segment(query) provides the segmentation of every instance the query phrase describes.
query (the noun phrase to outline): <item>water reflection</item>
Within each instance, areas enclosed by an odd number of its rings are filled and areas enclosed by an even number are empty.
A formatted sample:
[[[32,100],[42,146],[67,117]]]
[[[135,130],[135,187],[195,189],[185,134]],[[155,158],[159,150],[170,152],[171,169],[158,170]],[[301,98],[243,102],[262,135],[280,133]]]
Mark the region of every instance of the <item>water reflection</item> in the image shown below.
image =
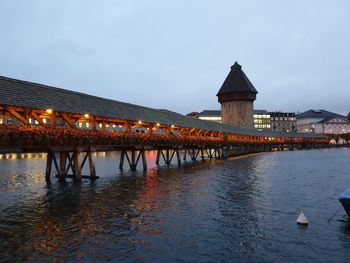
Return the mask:
[[[10,160],[2,159],[0,165],[0,249],[3,261],[122,261],[133,262],[142,260],[149,261],[230,261],[234,258],[242,262],[255,261],[287,261],[292,258],[296,261],[331,261],[336,258],[338,263],[349,261],[350,232],[348,222],[327,221],[338,202],[337,197],[341,189],[350,184],[346,169],[350,169],[349,159],[350,151],[327,150],[260,154],[247,157],[193,164],[189,162],[180,167],[175,164],[169,168],[152,169],[145,173],[117,172],[118,155],[108,153],[95,156],[97,171],[103,172],[96,182],[85,181],[78,183],[68,180],[64,184],[53,180],[52,184],[46,186],[43,174],[44,160],[39,158]],[[301,229],[294,223],[300,206],[301,200],[311,221],[310,227]],[[151,154],[148,159],[150,164],[155,157]],[[344,218],[344,213],[340,212],[338,218]],[[336,180],[331,178],[336,172]],[[299,197],[306,192],[304,199]]]

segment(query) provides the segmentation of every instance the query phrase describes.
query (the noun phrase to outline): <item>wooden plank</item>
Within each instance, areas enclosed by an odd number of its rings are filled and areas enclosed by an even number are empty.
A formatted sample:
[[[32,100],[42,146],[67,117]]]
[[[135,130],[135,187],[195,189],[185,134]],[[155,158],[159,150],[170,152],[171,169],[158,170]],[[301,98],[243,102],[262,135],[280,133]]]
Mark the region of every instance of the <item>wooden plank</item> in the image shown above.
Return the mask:
[[[56,113],[54,112],[52,112],[50,116],[50,124],[51,128],[55,128],[56,126]]]
[[[30,113],[33,118],[37,121],[38,121],[41,126],[43,127],[47,127],[47,126],[40,118],[34,111],[31,111]]]
[[[8,107],[4,107],[7,112],[9,112],[9,113],[23,124],[27,126],[31,125],[29,124],[29,120],[27,120],[14,109],[13,107],[7,106]]]
[[[95,116],[91,116],[91,128],[92,130],[96,130],[96,120]]]
[[[76,129],[75,125],[74,125],[72,120],[70,118],[66,113],[60,113],[60,114],[65,122],[68,126],[68,127],[72,129]]]
[[[54,153],[53,154],[53,161],[56,171],[56,173],[59,173],[59,169],[56,157]]]
[[[86,153],[81,164],[81,170],[82,170],[88,157],[89,152],[86,152]]]

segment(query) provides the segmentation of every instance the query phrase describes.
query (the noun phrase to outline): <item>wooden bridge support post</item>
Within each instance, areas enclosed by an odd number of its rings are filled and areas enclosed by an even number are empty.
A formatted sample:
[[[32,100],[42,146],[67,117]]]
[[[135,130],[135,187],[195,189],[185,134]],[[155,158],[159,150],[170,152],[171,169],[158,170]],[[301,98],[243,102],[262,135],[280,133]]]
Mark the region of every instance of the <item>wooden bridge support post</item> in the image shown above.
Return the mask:
[[[68,159],[67,155],[69,155],[65,152],[60,152],[60,165],[59,170],[58,177],[60,181],[64,181],[65,179],[66,174],[67,176],[66,166],[67,168],[67,157]]]
[[[212,159],[213,157],[213,151],[211,147],[209,149],[209,158]]]
[[[121,154],[120,158],[119,169],[122,170],[123,170],[124,161],[125,157],[125,150],[121,150]]]
[[[136,152],[137,151],[133,150],[131,152],[131,162],[130,167],[132,171],[136,171],[136,165],[137,167],[136,158]]]
[[[202,161],[204,161],[205,160],[204,155],[204,151],[202,146],[200,149],[201,157]]]
[[[96,180],[97,178],[96,173],[96,169],[92,158],[92,154],[90,150],[87,154],[88,158],[89,165],[90,177],[91,180]]]
[[[145,150],[143,149],[141,153],[142,157],[143,169],[145,171],[147,171],[147,162]]]
[[[165,163],[168,165],[170,165],[171,162],[170,157],[169,149],[166,149],[166,156]]]
[[[176,151],[177,161],[178,161],[178,165],[181,165],[181,160],[180,156],[179,149],[174,150]]]
[[[47,155],[46,172],[45,176],[46,182],[48,182],[49,184],[51,175],[52,167],[53,157],[54,153],[50,151],[50,153],[49,151]]]
[[[157,150],[156,163],[156,165],[159,165],[160,153],[161,150]]]
[[[76,149],[73,153],[73,170],[74,180],[79,181],[81,181],[81,167],[79,159],[79,153]]]

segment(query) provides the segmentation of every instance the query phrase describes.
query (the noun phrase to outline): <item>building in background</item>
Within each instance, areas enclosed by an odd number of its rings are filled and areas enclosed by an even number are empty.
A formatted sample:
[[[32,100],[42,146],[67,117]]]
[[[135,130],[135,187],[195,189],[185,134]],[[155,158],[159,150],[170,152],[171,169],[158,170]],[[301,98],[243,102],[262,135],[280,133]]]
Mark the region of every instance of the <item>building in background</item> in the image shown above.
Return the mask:
[[[220,110],[204,110],[193,117],[195,117],[204,120],[212,121],[220,123],[222,123],[221,112]]]
[[[247,77],[243,71],[241,66],[236,62],[231,68],[231,70],[217,94],[218,100],[221,106],[222,123],[240,127],[245,128],[254,129],[253,118],[253,103],[256,98],[257,91]]]
[[[331,112],[324,110],[309,110],[303,113],[302,113],[297,116],[297,128],[298,132],[315,133],[340,134],[350,133],[350,121],[346,117],[336,113]]]
[[[265,110],[255,110],[253,111],[253,115],[254,129],[255,129],[259,131],[271,131],[270,116],[269,112]],[[220,110],[205,110],[199,113],[190,113],[186,115],[189,116],[197,118],[204,120],[212,121],[222,123],[221,112]]]
[[[270,113],[268,111],[264,110],[255,110],[253,111],[253,115],[254,129],[255,129],[259,131],[271,131]]]
[[[285,132],[296,132],[297,130],[296,114],[291,112],[270,112],[271,120],[271,129],[272,131]]]

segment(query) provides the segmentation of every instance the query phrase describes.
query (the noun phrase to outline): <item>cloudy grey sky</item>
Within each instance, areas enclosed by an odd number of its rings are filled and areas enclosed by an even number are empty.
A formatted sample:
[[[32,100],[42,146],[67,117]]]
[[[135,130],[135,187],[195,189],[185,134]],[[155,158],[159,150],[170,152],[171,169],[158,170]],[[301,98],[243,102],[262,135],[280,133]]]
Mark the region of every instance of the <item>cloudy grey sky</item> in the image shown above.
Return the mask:
[[[268,0],[244,1],[224,0],[103,0],[99,1],[77,0],[0,0],[0,75],[37,82],[155,108],[165,108],[182,113],[207,109],[219,109],[216,94],[227,75],[231,66],[236,60],[242,65],[245,72],[259,92],[255,106],[259,109],[291,111],[302,111],[312,108],[321,108],[345,114],[350,110],[350,0],[296,0],[292,1]]]

